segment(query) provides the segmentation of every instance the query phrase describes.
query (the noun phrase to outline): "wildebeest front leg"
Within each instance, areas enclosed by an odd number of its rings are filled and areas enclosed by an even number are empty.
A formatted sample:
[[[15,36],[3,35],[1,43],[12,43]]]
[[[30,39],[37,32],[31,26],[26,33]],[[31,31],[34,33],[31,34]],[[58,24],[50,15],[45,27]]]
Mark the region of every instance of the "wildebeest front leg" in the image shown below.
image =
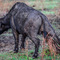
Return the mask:
[[[27,34],[23,34],[21,40],[21,44],[20,49],[25,49],[25,44],[24,46],[26,35]]]
[[[15,42],[14,53],[17,53],[18,52],[18,48],[19,40],[19,35],[16,30],[15,32],[14,30],[13,34],[15,39]]]
[[[14,24],[14,19],[15,18],[11,17],[10,23],[12,30],[13,36],[14,34],[15,41],[15,45],[14,52],[17,53],[18,52],[18,48],[19,38],[19,34],[16,29],[15,22]]]

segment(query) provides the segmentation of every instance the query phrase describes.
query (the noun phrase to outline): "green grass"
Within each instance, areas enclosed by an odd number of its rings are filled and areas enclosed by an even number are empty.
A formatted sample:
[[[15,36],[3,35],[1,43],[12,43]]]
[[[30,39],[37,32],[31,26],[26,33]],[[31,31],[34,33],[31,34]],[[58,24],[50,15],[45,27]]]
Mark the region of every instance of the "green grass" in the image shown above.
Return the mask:
[[[41,58],[33,59],[32,56],[30,54],[32,51],[29,52],[30,57],[28,57],[27,58],[26,53],[11,53],[13,52],[9,53],[1,53],[0,56],[0,60],[29,60],[27,59],[32,60],[36,60]]]
[[[58,4],[56,4],[60,1],[44,1],[42,4],[41,1],[37,1],[37,3],[34,1],[28,1],[28,2],[30,5],[31,6],[38,3],[39,7],[38,5],[39,8],[38,9],[43,7],[40,5],[44,5],[44,9],[45,8],[53,9],[53,8],[58,6]]]
[[[22,52],[18,53],[9,52],[11,53],[4,52],[6,53],[0,53],[0,60],[41,60],[41,56],[37,57],[39,58],[34,59],[32,58],[32,54],[30,54],[34,51],[32,50],[28,52],[28,56],[29,55],[27,58],[26,53],[27,52],[21,53]],[[48,56],[49,52],[48,50],[48,54],[47,52],[43,59],[46,60],[52,60],[52,58],[54,58],[54,56],[50,57],[52,56]],[[55,60],[59,60],[60,58],[58,54],[55,58]],[[57,58],[57,56],[58,56],[59,58]]]
[[[42,9],[42,7],[44,7],[44,9],[49,9],[47,11],[42,11],[44,14],[55,14],[55,12],[53,10],[53,9],[58,7],[58,3],[60,2],[59,0],[52,0],[53,1],[45,0],[42,4],[41,1],[39,0],[37,2],[35,2],[36,0],[28,0],[28,3],[30,6],[37,5],[34,8],[40,11]],[[44,5],[44,6],[43,6]]]
[[[48,14],[54,15],[56,13],[53,11],[40,11],[44,14],[50,15]]]

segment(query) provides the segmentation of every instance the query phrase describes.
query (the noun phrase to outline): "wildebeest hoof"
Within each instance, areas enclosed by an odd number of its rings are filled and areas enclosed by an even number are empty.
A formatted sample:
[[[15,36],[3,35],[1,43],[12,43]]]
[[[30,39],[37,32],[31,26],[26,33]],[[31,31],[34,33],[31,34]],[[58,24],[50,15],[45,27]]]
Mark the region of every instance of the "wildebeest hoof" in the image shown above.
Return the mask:
[[[34,59],[38,57],[38,54],[34,54],[32,58]]]
[[[14,53],[18,53],[18,49],[14,49]]]
[[[18,51],[14,51],[14,53],[18,53]]]

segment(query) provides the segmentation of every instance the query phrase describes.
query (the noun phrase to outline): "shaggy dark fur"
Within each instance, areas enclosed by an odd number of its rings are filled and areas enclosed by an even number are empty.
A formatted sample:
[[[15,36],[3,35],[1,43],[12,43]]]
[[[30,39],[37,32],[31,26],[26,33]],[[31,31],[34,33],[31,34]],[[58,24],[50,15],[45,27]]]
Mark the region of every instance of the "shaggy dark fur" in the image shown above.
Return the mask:
[[[6,13],[6,16],[2,18],[0,18],[0,34],[1,34],[5,31],[11,28],[15,39],[15,45],[14,52],[18,52],[18,48],[19,38],[19,34],[22,34],[23,35],[21,40],[22,42],[21,47],[19,48],[24,48],[25,37],[26,39],[27,35],[32,41],[35,45],[35,51],[33,55],[33,58],[37,58],[38,54],[39,47],[40,41],[40,39],[36,36],[39,34],[43,34],[44,36],[44,38],[48,39],[48,37],[46,37],[47,33],[49,37],[50,36],[55,36],[53,37],[55,42],[59,44],[60,44],[60,41],[57,36],[54,30],[51,25],[48,21],[47,17],[43,14],[40,12],[36,10],[31,7],[28,6],[24,3],[17,2],[11,9],[8,13],[7,15]]]

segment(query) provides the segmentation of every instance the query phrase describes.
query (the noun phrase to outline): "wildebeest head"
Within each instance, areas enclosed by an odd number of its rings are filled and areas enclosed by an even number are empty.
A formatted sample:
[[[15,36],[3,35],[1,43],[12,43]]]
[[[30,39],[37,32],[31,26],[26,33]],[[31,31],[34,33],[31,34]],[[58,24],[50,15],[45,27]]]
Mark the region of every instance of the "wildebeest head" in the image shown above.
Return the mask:
[[[9,29],[10,27],[8,21],[6,24],[6,21],[0,19],[0,34],[1,34],[5,31]]]

